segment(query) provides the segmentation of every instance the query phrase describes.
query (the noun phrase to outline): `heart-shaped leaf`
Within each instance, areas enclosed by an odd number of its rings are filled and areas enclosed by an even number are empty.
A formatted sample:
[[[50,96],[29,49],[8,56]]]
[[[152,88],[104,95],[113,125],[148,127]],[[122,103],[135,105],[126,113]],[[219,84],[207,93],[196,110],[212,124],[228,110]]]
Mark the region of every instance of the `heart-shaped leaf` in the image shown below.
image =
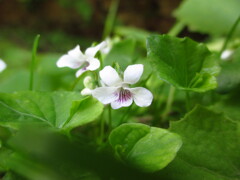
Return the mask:
[[[79,93],[69,92],[55,92],[51,93],[43,92],[20,92],[22,93],[4,94],[5,93],[0,94],[0,125],[16,128],[23,124],[21,123],[27,122],[42,123],[47,124],[52,127],[59,128],[66,130],[70,130],[75,127],[85,124],[94,120],[102,113],[103,109],[103,105],[95,99],[89,98],[83,98]]]
[[[219,71],[219,67],[216,56],[209,51],[205,45],[196,42],[188,38],[179,38],[173,37],[166,35],[153,35],[148,38],[147,41],[148,58],[153,68],[158,74],[161,79],[171,84],[179,89],[192,91],[199,92],[204,92],[216,88],[217,84],[215,76]]]

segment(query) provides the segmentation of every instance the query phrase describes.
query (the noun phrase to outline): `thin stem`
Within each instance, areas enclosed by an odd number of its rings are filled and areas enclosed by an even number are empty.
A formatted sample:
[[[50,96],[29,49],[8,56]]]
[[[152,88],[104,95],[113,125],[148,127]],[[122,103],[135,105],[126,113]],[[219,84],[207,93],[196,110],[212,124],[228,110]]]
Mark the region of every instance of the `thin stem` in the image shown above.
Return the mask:
[[[99,57],[100,63],[100,69],[103,69],[103,60],[102,53]]]
[[[175,89],[176,91],[175,87],[171,86],[169,91],[168,98],[167,100],[165,109],[162,115],[162,122],[165,122],[166,120],[167,115],[168,115],[171,110],[171,109],[174,99]],[[182,31],[185,26],[185,24],[181,22],[177,22],[168,33],[168,35],[176,37],[174,36],[176,36]]]
[[[240,21],[240,16],[239,16],[231,28],[223,45],[221,49],[220,54],[221,55],[225,49],[226,49],[228,44],[234,33]]]
[[[30,74],[29,86],[29,90],[31,91],[33,90],[34,80],[34,75],[36,60],[36,55],[39,42],[40,35],[39,34],[35,37],[32,50],[32,57],[31,61]]]
[[[105,122],[103,117],[103,113],[102,113],[100,121],[100,138],[101,144],[104,140],[104,132]]]
[[[164,112],[162,116],[162,120],[163,122],[167,119],[166,118],[171,111],[171,108],[174,100],[174,96],[176,88],[174,86],[170,86],[170,88],[167,101],[166,104],[166,106]]]
[[[176,36],[182,31],[185,26],[186,25],[181,22],[177,22],[168,33],[168,35],[176,37],[174,36]]]
[[[119,3],[119,0],[112,0],[112,1],[108,14],[106,19],[104,28],[103,33],[103,39],[104,39],[110,35],[113,29],[115,20],[116,18],[117,11]]]
[[[190,96],[188,91],[186,91],[186,107],[187,111],[190,111]]]
[[[77,85],[80,80],[81,78],[82,80],[82,76],[80,76],[76,79],[75,80],[72,85],[70,89],[70,91],[73,91]]]
[[[132,107],[131,105],[127,110],[126,113],[125,112],[120,121],[120,124],[122,124],[129,113]]]
[[[108,107],[108,113],[109,127],[110,131],[112,128],[112,120],[111,109],[112,111],[110,104]]]

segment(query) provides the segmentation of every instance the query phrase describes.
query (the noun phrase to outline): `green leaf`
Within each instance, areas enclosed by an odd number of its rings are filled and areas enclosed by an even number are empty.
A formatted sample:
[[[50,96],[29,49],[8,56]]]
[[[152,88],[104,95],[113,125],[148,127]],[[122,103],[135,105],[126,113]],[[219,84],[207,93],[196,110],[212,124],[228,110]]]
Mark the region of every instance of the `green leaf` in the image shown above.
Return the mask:
[[[176,17],[181,21],[190,27],[191,31],[196,31],[204,33],[208,33],[215,36],[218,35],[226,35],[232,26],[239,16],[240,14],[239,12],[240,2],[239,0],[185,0],[178,9],[175,13]],[[236,30],[236,35],[240,35],[240,25]]]
[[[146,125],[134,123],[130,123],[128,124],[124,124],[114,129],[110,135],[109,140],[111,145],[120,159],[146,172],[152,172],[157,171],[163,168],[169,164],[173,160],[176,155],[182,144],[181,138],[177,134],[169,132],[168,130],[158,128],[150,127]]]
[[[132,63],[134,54],[135,46],[136,45],[135,40],[131,39],[128,39],[121,41],[115,44],[114,45],[109,53],[104,60],[104,65],[114,65],[112,64],[117,63],[119,64],[121,68],[125,69],[128,65]]]
[[[62,128],[66,130],[70,130],[73,128],[95,120],[101,113],[103,109],[103,105],[96,100],[89,98],[83,98],[79,93],[69,92],[55,92],[51,93],[39,92],[22,92],[20,93],[8,94],[0,93],[0,125],[12,127],[17,128],[24,122],[31,122],[48,124],[49,126],[58,128]],[[71,112],[71,108],[74,108],[75,110]],[[72,107],[72,105],[76,106],[78,107]],[[78,103],[74,102],[74,101],[78,101]]]
[[[170,130],[181,135],[183,141],[183,145],[174,161],[165,169],[161,173],[164,178],[170,180],[204,180],[202,179],[211,180],[232,180],[240,178],[240,155],[239,151],[240,147],[240,141],[239,124],[228,119],[224,116],[222,114],[216,113],[206,108],[199,106],[197,106],[180,121],[176,122],[172,122]]]
[[[147,40],[147,44],[148,58],[153,68],[158,74],[161,79],[171,84],[179,89],[192,91],[199,92],[204,92],[216,88],[217,84],[215,76],[219,73],[219,68],[216,56],[209,51],[205,45],[196,42],[188,38],[177,38],[166,35],[152,35]]]
[[[103,110],[103,106],[100,102],[95,99],[89,97],[89,98],[86,99],[82,101],[76,101],[72,108],[74,108],[77,110],[73,110],[71,113],[71,115],[67,122],[65,124],[63,128],[71,130],[72,128],[86,124],[91,122],[97,118],[102,112]]]

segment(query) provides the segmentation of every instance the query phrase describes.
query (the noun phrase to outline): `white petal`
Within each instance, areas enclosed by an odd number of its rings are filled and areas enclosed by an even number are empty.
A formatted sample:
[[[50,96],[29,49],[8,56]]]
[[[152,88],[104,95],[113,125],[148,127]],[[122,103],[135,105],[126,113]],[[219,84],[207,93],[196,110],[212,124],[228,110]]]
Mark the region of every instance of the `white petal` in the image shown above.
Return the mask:
[[[130,90],[133,96],[134,101],[136,104],[137,105],[141,107],[146,107],[150,105],[151,105],[153,98],[153,96],[151,92],[145,88],[139,87],[135,88],[128,88],[128,90]]]
[[[102,46],[102,48],[100,50],[102,54],[108,54],[110,51],[112,47],[112,44],[110,38],[108,38],[104,41],[106,42],[104,46]]]
[[[78,70],[75,75],[77,78],[82,75],[86,70],[87,72],[87,69],[86,68],[82,68]]]
[[[116,95],[118,92],[118,88],[116,87],[100,87],[98,88],[97,88],[93,90],[92,89],[92,93],[93,97],[94,97],[104,104],[108,104],[116,100],[119,97]]]
[[[2,72],[5,68],[6,70],[7,65],[6,64],[3,60],[0,59],[0,72]]]
[[[79,68],[83,63],[82,61],[78,61],[80,60],[72,57],[73,56],[68,55],[64,55],[62,56],[61,56],[57,62],[57,66],[60,67],[68,67],[74,69]]]
[[[101,51],[102,54],[108,54],[110,52],[111,48],[112,47],[107,46],[101,49]]]
[[[99,68],[100,66],[100,61],[98,59],[94,58],[90,58],[89,60],[88,58],[89,66],[87,66],[87,69],[93,71]]]
[[[85,52],[85,55],[89,57],[94,57],[99,50],[106,46],[106,42],[104,41],[102,42],[96,46],[94,47],[87,48]]]
[[[142,76],[143,70],[143,65],[141,64],[134,64],[136,65],[132,65],[128,66],[124,72],[124,82],[130,84],[134,84],[139,81],[140,77]]]
[[[108,85],[109,86],[115,86],[119,85],[122,81],[119,76],[115,69],[110,66],[106,66],[103,70],[101,70],[99,74],[100,74],[100,77],[104,84]]]
[[[68,55],[69,55],[74,58],[82,60],[84,60],[85,57],[84,56],[80,49],[80,47],[78,44],[75,48],[69,51],[68,50]]]
[[[92,94],[92,90],[88,88],[84,88],[81,92],[81,95],[85,96],[90,95]]]
[[[131,98],[123,102],[117,100],[112,102],[111,105],[112,108],[114,109],[118,109],[122,107],[127,107],[131,105],[133,101],[133,98]]]

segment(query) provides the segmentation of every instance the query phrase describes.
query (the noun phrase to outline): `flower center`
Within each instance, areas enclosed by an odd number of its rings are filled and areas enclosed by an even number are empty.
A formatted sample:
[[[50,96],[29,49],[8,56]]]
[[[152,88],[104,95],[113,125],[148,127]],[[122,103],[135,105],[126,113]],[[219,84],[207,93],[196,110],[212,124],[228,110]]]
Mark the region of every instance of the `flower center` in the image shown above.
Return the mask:
[[[118,96],[118,97],[117,101],[120,102],[125,102],[130,99],[131,99],[132,95],[130,91],[125,89],[121,89],[119,93],[116,94],[116,96]]]
[[[88,65],[89,67],[89,62],[84,62],[84,64],[82,66],[82,70],[87,70]]]

